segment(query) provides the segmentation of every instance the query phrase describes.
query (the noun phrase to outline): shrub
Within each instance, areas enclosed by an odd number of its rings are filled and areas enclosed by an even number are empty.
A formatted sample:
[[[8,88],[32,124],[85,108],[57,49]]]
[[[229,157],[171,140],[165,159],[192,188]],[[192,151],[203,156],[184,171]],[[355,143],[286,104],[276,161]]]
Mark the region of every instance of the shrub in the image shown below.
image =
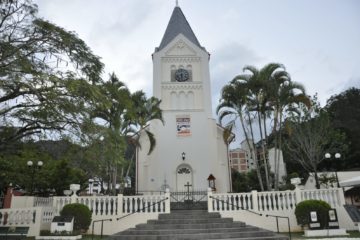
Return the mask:
[[[310,220],[309,217],[309,213],[312,211],[316,211],[318,215],[318,220],[320,223],[320,227],[323,228],[327,226],[328,214],[328,210],[332,208],[330,206],[327,202],[320,200],[306,200],[301,202],[296,206],[295,213],[298,224],[303,225],[301,226],[308,225]]]
[[[60,215],[63,216],[73,216],[74,218],[74,230],[82,230],[86,231],[88,229],[91,222],[91,212],[89,208],[86,205],[77,203],[72,203],[74,204],[69,204],[65,205],[61,211]]]

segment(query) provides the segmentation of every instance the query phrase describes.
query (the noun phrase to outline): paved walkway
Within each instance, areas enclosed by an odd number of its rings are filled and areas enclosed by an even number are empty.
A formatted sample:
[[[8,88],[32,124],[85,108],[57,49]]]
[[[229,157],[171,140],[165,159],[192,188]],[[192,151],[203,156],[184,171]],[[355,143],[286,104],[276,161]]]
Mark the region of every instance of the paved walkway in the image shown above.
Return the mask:
[[[360,238],[353,238],[349,237],[349,238],[344,237],[340,237],[326,238],[301,238],[295,237],[291,239],[296,240],[301,240],[299,239],[304,240],[304,239],[315,240],[350,240],[348,239],[355,240],[360,240]]]

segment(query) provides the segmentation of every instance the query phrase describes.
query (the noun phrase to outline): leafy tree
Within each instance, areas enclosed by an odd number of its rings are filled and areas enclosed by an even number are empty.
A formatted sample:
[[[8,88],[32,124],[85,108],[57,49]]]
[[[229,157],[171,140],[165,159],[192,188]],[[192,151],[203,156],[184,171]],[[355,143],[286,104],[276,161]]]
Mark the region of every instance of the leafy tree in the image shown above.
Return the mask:
[[[271,175],[266,157],[270,143],[267,127],[268,127],[267,120],[272,117],[274,122],[272,131],[273,139],[273,144],[275,148],[275,175],[274,180],[276,189],[278,189],[280,155],[277,149],[282,149],[281,132],[283,118],[287,112],[296,110],[297,104],[301,102],[307,105],[309,101],[301,84],[291,81],[290,76],[286,71],[282,64],[270,63],[259,69],[253,66],[247,66],[243,69],[246,73],[238,75],[227,85],[223,88],[220,103],[217,109],[220,121],[228,116],[232,116],[232,120],[228,124],[228,129],[232,129],[237,119],[239,119],[245,138],[250,149],[252,158],[254,159],[255,167],[261,189],[264,190],[261,171],[263,171],[265,176],[265,186],[270,191]],[[253,149],[254,131],[253,122],[257,122],[257,127],[259,131],[260,139],[258,143],[258,149]]]
[[[233,192],[249,192],[253,190],[257,190],[260,191],[261,189],[257,176],[257,174],[255,170],[251,170],[251,171],[245,173],[241,173],[235,170],[232,170],[232,176]]]
[[[79,130],[79,126],[86,116],[85,106],[96,93],[91,84],[99,82],[103,66],[98,57],[93,54],[86,44],[73,33],[37,17],[37,6],[29,0],[5,0],[0,2],[1,15],[0,22],[0,47],[1,51],[0,58],[0,147],[4,145],[21,139],[50,131],[62,132],[72,130]]]
[[[160,100],[153,98],[147,99],[144,93],[140,91],[131,94],[125,84],[119,80],[113,72],[108,81],[99,87],[101,93],[104,98],[93,105],[92,112],[92,116],[96,125],[96,120],[105,122],[105,126],[100,134],[104,135],[105,160],[108,166],[108,172],[111,172],[111,177],[113,192],[115,189],[118,173],[118,167],[121,166],[120,176],[128,175],[132,160],[129,164],[126,171],[125,156],[126,144],[130,142],[137,144],[141,132],[145,132],[150,140],[150,144],[149,155],[155,146],[155,139],[153,135],[146,127],[149,122],[156,119],[162,120],[162,113],[160,109]],[[99,136],[99,133],[94,134]],[[132,156],[130,160],[134,158]]]
[[[324,156],[326,152],[340,151],[344,152],[346,148],[345,141],[345,135],[332,127],[328,114],[322,109],[320,107],[315,97],[312,104],[313,108],[309,110],[305,107],[302,108],[302,114],[288,119],[286,123],[289,136],[286,145],[288,153],[292,160],[298,162],[309,174],[313,174],[316,182],[316,187],[320,188],[318,176],[318,166],[325,158]]]
[[[337,95],[332,96],[327,102],[325,108],[329,115],[331,120],[332,126],[344,132],[346,135],[349,142],[349,149],[348,153],[344,159],[345,154],[341,153],[342,155],[342,160],[337,163],[333,161],[326,162],[328,166],[333,166],[339,170],[339,168],[346,169],[359,169],[360,167],[359,158],[360,160],[360,89],[356,88],[351,88]]]

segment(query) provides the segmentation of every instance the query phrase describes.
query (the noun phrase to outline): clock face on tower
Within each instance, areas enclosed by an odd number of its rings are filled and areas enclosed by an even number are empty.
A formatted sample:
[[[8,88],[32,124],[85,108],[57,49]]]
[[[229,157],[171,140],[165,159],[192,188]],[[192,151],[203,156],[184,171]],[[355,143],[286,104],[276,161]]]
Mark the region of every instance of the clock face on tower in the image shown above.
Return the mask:
[[[189,80],[189,72],[186,70],[181,68],[179,69],[175,72],[175,80],[179,82],[184,82],[188,80]]]

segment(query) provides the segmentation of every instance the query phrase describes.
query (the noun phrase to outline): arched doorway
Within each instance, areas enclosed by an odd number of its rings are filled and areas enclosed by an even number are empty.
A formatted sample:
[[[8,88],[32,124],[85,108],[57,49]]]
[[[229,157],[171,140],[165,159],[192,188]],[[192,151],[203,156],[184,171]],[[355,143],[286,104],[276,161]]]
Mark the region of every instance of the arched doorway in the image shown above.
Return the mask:
[[[185,164],[182,164],[177,168],[176,173],[176,191],[186,191],[189,189],[184,185],[191,185],[189,187],[190,192],[193,188],[193,173],[192,169],[189,165]]]

